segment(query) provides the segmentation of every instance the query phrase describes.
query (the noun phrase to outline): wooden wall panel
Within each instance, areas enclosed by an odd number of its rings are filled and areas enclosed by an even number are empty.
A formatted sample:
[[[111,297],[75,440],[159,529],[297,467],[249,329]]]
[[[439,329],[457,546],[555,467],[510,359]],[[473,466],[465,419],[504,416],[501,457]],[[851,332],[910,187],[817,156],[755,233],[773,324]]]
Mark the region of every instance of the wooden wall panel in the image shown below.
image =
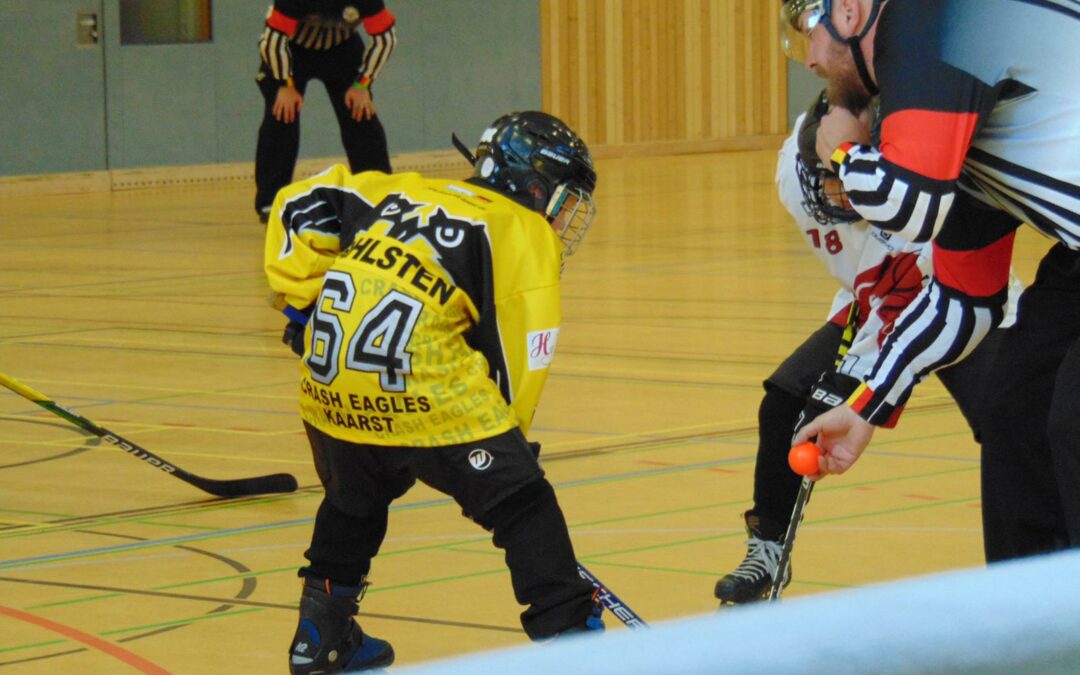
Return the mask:
[[[775,4],[753,0],[540,0],[543,108],[569,122],[593,146],[628,146],[639,150],[697,151],[770,146],[786,131],[786,64],[778,46],[778,29]]]

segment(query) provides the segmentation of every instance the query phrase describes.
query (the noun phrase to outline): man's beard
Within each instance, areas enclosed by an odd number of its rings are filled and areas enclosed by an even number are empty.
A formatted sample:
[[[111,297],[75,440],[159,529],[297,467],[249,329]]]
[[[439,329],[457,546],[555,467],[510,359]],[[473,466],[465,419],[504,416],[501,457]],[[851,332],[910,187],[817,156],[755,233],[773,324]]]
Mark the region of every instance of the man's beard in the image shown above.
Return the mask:
[[[835,65],[826,72],[821,73],[828,77],[827,95],[830,105],[842,107],[857,115],[868,107],[873,98],[866,88],[857,70],[848,45],[835,42],[830,45],[830,62]]]

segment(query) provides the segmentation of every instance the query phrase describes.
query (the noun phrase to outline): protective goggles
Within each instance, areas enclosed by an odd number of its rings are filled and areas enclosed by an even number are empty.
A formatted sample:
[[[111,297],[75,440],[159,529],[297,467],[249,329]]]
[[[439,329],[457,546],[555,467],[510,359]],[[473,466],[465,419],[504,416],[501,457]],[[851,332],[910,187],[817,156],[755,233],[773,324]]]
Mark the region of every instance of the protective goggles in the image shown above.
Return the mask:
[[[597,210],[590,194],[582,190],[562,183],[555,190],[544,213],[564,245],[563,254],[564,259],[574,253],[586,234],[597,214]]]
[[[842,41],[836,34],[830,22],[831,0],[786,0],[782,5],[780,11],[780,38],[783,51],[786,56],[803,64],[808,57],[810,36],[814,29],[823,24],[835,39]]]

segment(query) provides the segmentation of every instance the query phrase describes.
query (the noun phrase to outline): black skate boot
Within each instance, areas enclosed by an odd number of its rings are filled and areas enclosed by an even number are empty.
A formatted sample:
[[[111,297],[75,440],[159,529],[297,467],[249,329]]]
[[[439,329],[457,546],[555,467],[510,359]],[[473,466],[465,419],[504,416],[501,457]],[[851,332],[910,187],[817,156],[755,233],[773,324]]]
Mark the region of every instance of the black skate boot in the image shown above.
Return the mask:
[[[359,599],[366,584],[350,588],[335,586],[328,592],[317,587],[317,580],[307,578],[305,582],[300,605],[300,620],[290,648],[290,674],[295,675],[317,675],[325,673],[353,672],[385,667],[393,663],[395,655],[389,642],[364,634],[353,618],[358,613]]]
[[[765,523],[750,510],[744,514],[748,536],[748,550],[744,559],[734,571],[721,578],[715,586],[715,597],[721,601],[721,605],[742,604],[766,599],[776,576],[782,549],[783,529],[770,523]],[[791,581],[791,565],[788,564],[784,580],[785,588]]]

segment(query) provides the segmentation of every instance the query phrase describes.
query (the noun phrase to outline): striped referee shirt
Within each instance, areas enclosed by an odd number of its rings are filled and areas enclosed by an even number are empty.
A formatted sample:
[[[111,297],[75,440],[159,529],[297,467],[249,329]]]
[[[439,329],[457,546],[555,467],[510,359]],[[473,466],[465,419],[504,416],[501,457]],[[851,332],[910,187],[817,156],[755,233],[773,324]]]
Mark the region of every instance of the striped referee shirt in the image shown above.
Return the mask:
[[[289,82],[292,75],[292,48],[325,50],[338,46],[356,34],[361,24],[371,38],[355,80],[366,87],[375,80],[396,45],[395,17],[385,6],[383,0],[275,0],[266,19],[266,26],[259,44],[262,60],[269,68],[274,79],[283,84]]]
[[[1076,0],[890,0],[882,11],[874,43],[874,67],[880,93],[881,134],[878,147],[843,144],[832,157],[853,207],[872,224],[916,242],[933,240],[934,280],[902,315],[865,382],[847,402],[868,421],[879,424],[905,403],[914,385],[931,372],[963,358],[1001,321],[1016,224],[1024,222],[1080,252],[1080,82],[1075,71],[1080,58],[1080,3]],[[964,210],[954,213],[953,204],[963,198]]]

